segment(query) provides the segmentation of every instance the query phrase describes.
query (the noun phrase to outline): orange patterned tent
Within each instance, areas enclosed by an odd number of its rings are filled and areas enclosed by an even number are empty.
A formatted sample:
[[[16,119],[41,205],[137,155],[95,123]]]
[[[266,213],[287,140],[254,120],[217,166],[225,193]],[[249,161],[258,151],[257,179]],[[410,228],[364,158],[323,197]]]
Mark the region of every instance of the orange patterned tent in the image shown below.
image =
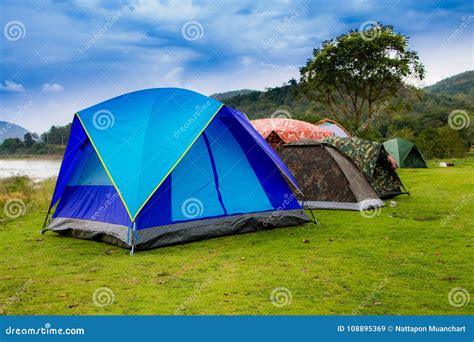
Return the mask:
[[[252,120],[251,122],[255,128],[271,146],[275,149],[282,145],[303,139],[320,140],[333,136],[333,133],[309,123],[303,121],[284,118],[270,118],[268,119],[262,119]]]

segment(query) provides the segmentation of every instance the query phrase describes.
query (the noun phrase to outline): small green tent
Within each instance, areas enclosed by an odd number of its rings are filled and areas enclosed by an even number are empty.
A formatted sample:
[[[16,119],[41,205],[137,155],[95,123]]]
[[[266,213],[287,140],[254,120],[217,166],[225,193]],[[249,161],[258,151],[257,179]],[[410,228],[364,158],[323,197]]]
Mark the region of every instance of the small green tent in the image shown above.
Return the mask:
[[[400,138],[394,138],[383,143],[386,150],[395,161],[398,167],[403,168],[426,168],[427,166],[425,161],[422,155],[418,149],[415,144],[407,140]]]

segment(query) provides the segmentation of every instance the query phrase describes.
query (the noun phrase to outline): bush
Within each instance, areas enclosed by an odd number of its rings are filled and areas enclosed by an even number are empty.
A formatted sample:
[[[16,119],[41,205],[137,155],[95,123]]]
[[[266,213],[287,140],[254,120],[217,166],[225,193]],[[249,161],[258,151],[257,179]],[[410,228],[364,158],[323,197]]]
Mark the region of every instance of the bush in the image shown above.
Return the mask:
[[[0,184],[0,192],[9,194],[7,193],[19,192],[27,194],[31,193],[33,187],[33,183],[28,176],[20,175],[15,176],[3,179]]]
[[[50,179],[37,183],[34,182],[26,176],[20,175],[11,177],[0,180],[0,221],[10,218],[12,217],[8,215],[8,212],[18,213],[19,209],[22,215],[40,210],[47,210],[49,205],[54,187],[55,181],[54,179]]]
[[[467,153],[468,147],[458,131],[454,130],[446,126],[445,127],[435,128],[429,128],[422,131],[415,140],[417,146],[422,152],[426,159],[441,158],[461,158]]]

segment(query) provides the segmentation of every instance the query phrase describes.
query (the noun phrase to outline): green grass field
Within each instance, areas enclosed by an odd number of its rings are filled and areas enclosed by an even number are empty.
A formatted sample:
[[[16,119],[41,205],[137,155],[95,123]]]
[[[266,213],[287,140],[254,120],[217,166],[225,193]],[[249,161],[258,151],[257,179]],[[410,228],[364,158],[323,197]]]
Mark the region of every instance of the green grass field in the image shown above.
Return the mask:
[[[39,234],[46,211],[27,212],[24,217],[0,222],[0,311],[7,315],[44,314],[84,315],[137,314],[231,314],[270,315],[305,314],[380,315],[384,314],[431,315],[439,314],[460,315],[474,314],[474,156],[470,155],[451,168],[403,169],[398,171],[411,196],[398,196],[396,207],[385,206],[374,218],[366,218],[357,212],[327,211],[315,212],[321,225],[309,224],[304,227],[283,228],[140,252],[131,257],[127,250],[107,244],[69,238],[49,232],[45,235]],[[463,288],[472,294],[472,302],[457,308],[448,302],[448,293],[455,288]],[[113,304],[103,307],[95,305],[93,299],[94,290],[102,287],[110,288],[114,298]],[[285,306],[272,305],[270,297],[275,288],[278,293],[275,300]]]

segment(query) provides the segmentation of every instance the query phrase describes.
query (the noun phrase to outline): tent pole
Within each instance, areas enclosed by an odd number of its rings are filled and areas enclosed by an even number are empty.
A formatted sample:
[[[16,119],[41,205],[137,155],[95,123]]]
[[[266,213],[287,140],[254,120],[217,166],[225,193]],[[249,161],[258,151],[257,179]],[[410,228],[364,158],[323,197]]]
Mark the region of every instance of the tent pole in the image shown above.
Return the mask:
[[[311,208],[308,205],[308,210],[310,211],[313,221],[315,224],[319,224],[319,222],[315,216]],[[303,199],[302,204],[303,210],[304,212],[304,206],[305,202],[307,202],[305,197],[303,194]]]
[[[401,186],[402,187],[406,194],[410,196],[410,194],[405,187],[402,182],[400,178],[400,182]]]
[[[401,184],[402,186],[406,193],[406,194],[410,196],[410,194],[408,190],[407,190],[403,184],[402,182]]]
[[[134,255],[135,245],[135,236],[136,226],[136,222],[134,222],[132,223],[131,240],[131,246],[130,255],[132,256]]]
[[[319,222],[315,216],[312,210],[312,209],[309,208],[311,215],[313,219],[313,222],[318,225],[319,225]]]
[[[51,207],[49,208],[47,213],[42,227],[41,234],[43,234],[47,231],[46,226],[48,221],[49,215],[51,211]]]

